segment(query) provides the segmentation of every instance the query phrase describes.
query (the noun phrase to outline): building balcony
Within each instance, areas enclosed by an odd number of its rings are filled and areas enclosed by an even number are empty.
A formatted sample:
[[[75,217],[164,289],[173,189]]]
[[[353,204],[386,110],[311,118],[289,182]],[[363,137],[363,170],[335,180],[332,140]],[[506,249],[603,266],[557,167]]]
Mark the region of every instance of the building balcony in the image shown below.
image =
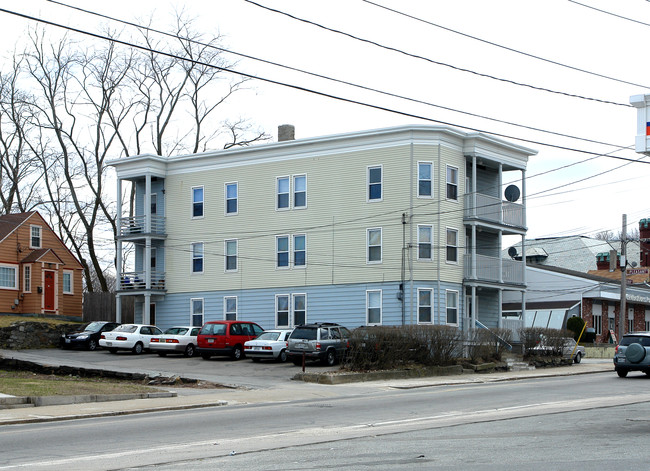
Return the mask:
[[[147,230],[146,223],[146,216],[141,216],[125,217],[121,218],[121,222],[119,230],[119,236],[132,238],[147,235],[165,236],[165,228],[166,218],[162,216],[151,216],[151,226],[150,230]]]
[[[464,277],[467,280],[516,285],[524,285],[524,280],[525,264],[520,261],[511,260],[495,257],[491,257],[477,254],[475,258],[475,271],[473,268],[473,262],[471,254],[467,254],[464,258]]]
[[[498,198],[479,193],[469,193],[464,195],[464,216],[466,220],[473,220],[496,224],[509,227],[525,229],[524,222],[524,207],[522,204],[505,201]]]
[[[121,275],[118,288],[119,291],[134,291],[141,292],[147,290],[146,275],[144,271],[140,272],[126,272]],[[151,275],[150,291],[165,291],[165,272],[152,272]]]

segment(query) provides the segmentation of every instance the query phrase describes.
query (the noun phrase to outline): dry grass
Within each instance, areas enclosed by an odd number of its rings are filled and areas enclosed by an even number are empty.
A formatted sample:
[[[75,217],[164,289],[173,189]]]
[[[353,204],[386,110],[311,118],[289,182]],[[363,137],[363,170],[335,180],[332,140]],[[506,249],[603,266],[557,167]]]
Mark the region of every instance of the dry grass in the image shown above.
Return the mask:
[[[67,324],[71,324],[75,323],[74,321],[54,319],[50,318],[28,317],[18,316],[4,315],[0,315],[0,328],[9,326],[15,322],[30,322],[45,323],[53,325]]]

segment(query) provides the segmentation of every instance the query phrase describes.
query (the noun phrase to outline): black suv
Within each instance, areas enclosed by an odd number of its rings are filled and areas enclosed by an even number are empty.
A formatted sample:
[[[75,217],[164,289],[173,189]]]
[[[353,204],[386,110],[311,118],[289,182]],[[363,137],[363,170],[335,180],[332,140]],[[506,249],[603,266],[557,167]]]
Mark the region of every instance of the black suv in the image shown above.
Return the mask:
[[[338,324],[332,323],[314,323],[296,326],[290,336],[287,343],[287,350],[288,358],[296,365],[302,364],[303,356],[307,360],[320,360],[324,365],[332,366],[343,359],[349,346],[349,341],[351,334],[350,330]]]
[[[95,321],[82,326],[78,331],[62,335],[60,339],[60,347],[64,349],[69,348],[80,347],[92,351],[96,350],[98,346],[98,342],[100,337],[103,332],[111,331],[121,324],[121,323],[100,321]]]
[[[650,376],[650,332],[632,332],[624,335],[616,349],[614,360],[615,370],[619,377],[626,377],[629,371],[641,371]]]

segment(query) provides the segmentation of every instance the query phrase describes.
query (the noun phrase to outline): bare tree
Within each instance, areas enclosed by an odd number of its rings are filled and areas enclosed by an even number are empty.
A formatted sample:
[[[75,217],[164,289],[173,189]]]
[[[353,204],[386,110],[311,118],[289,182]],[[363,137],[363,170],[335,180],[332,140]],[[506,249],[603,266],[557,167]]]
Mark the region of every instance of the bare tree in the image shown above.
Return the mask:
[[[598,240],[607,241],[614,240],[614,233],[610,230],[604,230],[599,232],[594,235],[594,238]]]

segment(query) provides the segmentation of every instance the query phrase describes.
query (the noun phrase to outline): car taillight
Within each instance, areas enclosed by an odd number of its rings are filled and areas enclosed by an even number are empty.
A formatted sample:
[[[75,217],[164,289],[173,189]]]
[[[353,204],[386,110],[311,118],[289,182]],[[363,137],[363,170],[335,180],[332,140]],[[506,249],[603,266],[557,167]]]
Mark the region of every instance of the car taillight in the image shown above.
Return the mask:
[[[120,336],[116,337],[116,340],[122,341],[126,341],[127,339],[128,338],[123,336]]]
[[[250,346],[245,345],[244,348],[246,350],[250,350],[253,348]]]
[[[177,339],[167,339],[167,343],[179,343],[179,340]]]
[[[320,350],[321,349],[321,345],[320,343],[316,343],[316,350]]]
[[[615,355],[618,351],[619,347],[619,345],[616,345],[615,350]]]
[[[154,343],[158,343],[159,341],[159,339],[157,338],[151,338],[150,342]]]
[[[102,334],[100,338],[103,339],[107,338],[105,336],[105,335]]]
[[[268,346],[265,346],[264,345],[263,350],[272,350],[272,347]]]

